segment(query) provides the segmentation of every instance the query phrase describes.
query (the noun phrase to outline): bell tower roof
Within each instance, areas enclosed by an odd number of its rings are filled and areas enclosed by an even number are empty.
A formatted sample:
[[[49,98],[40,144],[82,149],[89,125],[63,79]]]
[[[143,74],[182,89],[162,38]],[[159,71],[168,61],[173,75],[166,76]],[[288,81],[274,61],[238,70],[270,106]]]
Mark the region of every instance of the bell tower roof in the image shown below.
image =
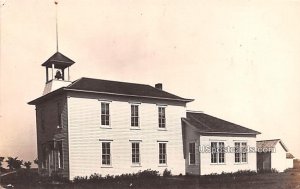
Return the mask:
[[[52,67],[53,64],[54,66],[54,68],[59,69],[64,69],[74,64],[75,62],[69,58],[59,52],[56,52],[55,54],[51,56],[48,60],[43,63],[42,66],[44,66],[48,68]]]

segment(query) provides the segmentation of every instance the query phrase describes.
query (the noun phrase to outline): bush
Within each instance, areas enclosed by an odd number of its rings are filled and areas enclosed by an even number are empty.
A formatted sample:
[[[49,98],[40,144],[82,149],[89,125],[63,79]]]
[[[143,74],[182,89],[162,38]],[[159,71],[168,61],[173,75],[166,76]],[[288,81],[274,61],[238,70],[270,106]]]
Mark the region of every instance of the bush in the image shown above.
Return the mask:
[[[263,170],[264,169],[258,170],[258,173],[263,173],[261,174],[266,173],[279,173],[277,169],[271,168],[273,169]]]
[[[172,176],[171,170],[169,170],[166,168],[163,173],[164,178],[165,177],[169,177]]]

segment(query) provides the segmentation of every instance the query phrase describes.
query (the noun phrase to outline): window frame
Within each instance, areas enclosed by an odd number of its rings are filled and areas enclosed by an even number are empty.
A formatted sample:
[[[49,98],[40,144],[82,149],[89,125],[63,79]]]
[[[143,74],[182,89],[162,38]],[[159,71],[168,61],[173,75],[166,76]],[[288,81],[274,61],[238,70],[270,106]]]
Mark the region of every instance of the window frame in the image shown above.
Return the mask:
[[[166,121],[166,106],[160,106],[162,105],[158,106],[158,129],[162,130],[166,130],[166,124],[167,126]],[[162,110],[164,111],[161,111]]]
[[[211,150],[210,163],[213,164],[226,164],[226,158],[225,154],[226,155],[224,150],[225,146],[225,142],[223,141],[212,141],[210,142]],[[213,147],[213,144],[215,144],[215,147]],[[212,150],[215,148],[216,148],[216,150]],[[223,159],[223,161],[219,161],[222,159]]]
[[[237,164],[247,164],[248,162],[248,157],[247,146],[247,142],[243,141],[241,142],[234,142],[235,150],[234,161],[235,159],[234,163]],[[238,160],[237,162],[237,158],[238,156]]]
[[[139,141],[133,141],[129,142],[131,143],[131,164],[134,166],[140,166],[141,164],[141,142]],[[136,145],[134,149],[134,144],[137,144],[138,146],[138,148],[136,148]],[[138,158],[138,161],[134,161],[134,159],[137,160]]]
[[[64,161],[63,146],[63,140],[58,140],[56,141],[57,151],[57,155],[58,165],[58,169],[64,169]],[[61,151],[60,153],[60,149],[58,145],[60,143],[61,145]]]
[[[110,102],[106,101],[101,101],[100,110],[100,120],[101,124],[100,122],[101,127],[109,127],[109,128],[111,127],[111,123],[110,108]],[[103,110],[103,105],[104,107],[104,113]],[[105,119],[102,118],[104,117]],[[108,125],[107,123],[108,121]]]
[[[112,155],[111,150],[112,148],[111,141],[101,141],[101,165],[104,167],[111,167],[112,165],[112,157],[111,153]],[[107,149],[107,146],[104,145],[107,144],[109,145],[108,151]],[[109,159],[105,159],[105,160],[104,162],[104,157],[109,157]],[[104,150],[105,148],[106,150]],[[107,163],[108,162],[110,163]]]
[[[139,104],[133,104],[133,102],[130,106],[131,111],[130,114],[130,124],[131,128],[140,128],[140,111]],[[137,121],[135,120],[136,118],[137,120]],[[136,110],[137,108],[137,112]],[[136,113],[138,114],[135,114]]]
[[[194,142],[190,142],[189,145],[189,165],[195,165],[196,163],[196,143]],[[193,158],[193,163],[191,160],[192,156]],[[192,150],[193,148],[193,152]]]
[[[167,142],[158,142],[158,162],[160,166],[166,166],[167,164]],[[164,149],[161,149],[161,147],[163,147],[164,145]]]

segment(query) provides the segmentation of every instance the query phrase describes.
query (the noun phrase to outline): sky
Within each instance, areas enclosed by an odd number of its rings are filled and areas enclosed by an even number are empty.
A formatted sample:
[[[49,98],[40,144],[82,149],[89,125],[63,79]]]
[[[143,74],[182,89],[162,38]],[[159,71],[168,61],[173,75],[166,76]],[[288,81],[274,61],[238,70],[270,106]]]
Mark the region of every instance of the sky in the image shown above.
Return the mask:
[[[300,130],[300,12],[300,0],[212,0],[208,1],[198,0],[148,0],[58,0],[58,27],[59,51],[76,62],[70,69],[71,80],[86,77],[149,84],[163,83],[163,89],[182,97],[196,99],[187,105],[187,109],[200,111],[261,132],[257,140],[281,138],[292,154],[300,158],[299,136]],[[45,69],[40,65],[56,52],[55,17],[55,6],[53,0],[1,0],[0,21],[0,156],[17,156],[22,159],[31,161],[37,157],[36,144],[35,107],[26,103],[42,95],[45,84]]]

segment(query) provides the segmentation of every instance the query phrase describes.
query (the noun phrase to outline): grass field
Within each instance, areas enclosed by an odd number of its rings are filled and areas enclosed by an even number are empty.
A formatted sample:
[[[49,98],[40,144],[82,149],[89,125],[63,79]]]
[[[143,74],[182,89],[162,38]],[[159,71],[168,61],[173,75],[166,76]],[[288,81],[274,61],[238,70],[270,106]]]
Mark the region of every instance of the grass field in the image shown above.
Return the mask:
[[[14,180],[15,175],[8,179],[2,179],[2,186],[4,187],[8,184],[13,184],[15,189],[48,189],[52,188],[56,189],[60,189],[64,188],[69,189],[84,189],[107,188],[107,189],[114,188],[135,188],[148,189],[152,188],[161,189],[165,188],[170,189],[216,189],[220,188],[227,189],[294,189],[300,189],[300,170],[293,170],[283,173],[266,173],[247,175],[220,175],[198,176],[178,176],[164,177],[144,178],[140,179],[136,178],[118,179],[109,179],[93,181],[92,180],[73,183],[64,183],[52,182],[44,183],[36,180],[31,175],[27,180],[23,177],[20,181]]]

